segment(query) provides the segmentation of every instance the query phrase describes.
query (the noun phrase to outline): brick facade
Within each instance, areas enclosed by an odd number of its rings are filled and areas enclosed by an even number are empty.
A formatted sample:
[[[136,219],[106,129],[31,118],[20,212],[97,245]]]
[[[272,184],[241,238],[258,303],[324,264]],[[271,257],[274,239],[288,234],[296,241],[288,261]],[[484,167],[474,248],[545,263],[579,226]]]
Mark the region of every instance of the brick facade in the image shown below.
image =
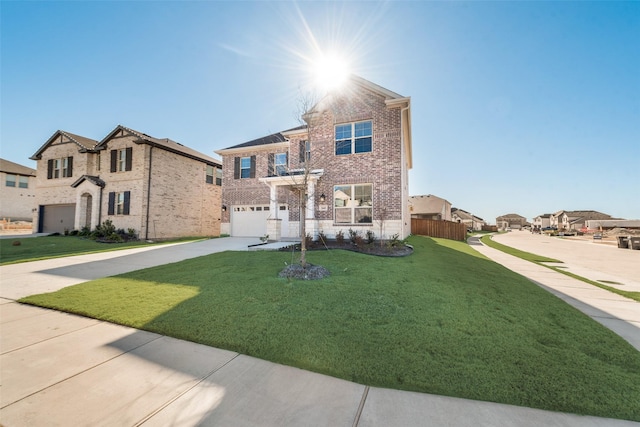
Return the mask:
[[[79,229],[87,225],[92,229],[106,220],[111,220],[117,229],[133,229],[143,239],[163,239],[186,236],[216,236],[220,235],[221,186],[215,184],[215,175],[212,183],[206,183],[207,166],[221,167],[220,163],[202,154],[200,159],[195,152],[170,140],[159,140],[129,129],[119,126],[107,138],[91,147],[78,146],[78,138],[69,138],[66,133],[58,132],[34,156],[38,163],[37,172],[36,198],[38,206],[75,204],[75,218],[72,229]],[[47,172],[49,159],[73,157],[72,176],[49,179]],[[112,171],[111,151],[130,148],[130,170]],[[115,208],[110,214],[110,198],[112,205],[116,194],[126,192],[128,197],[128,212],[119,214]],[[41,226],[38,209],[34,217],[34,232]],[[86,138],[80,142],[87,144]]]
[[[395,234],[405,237],[410,233],[409,215],[406,203],[408,199],[408,163],[403,136],[402,109],[409,106],[409,98],[402,98],[406,103],[387,104],[389,96],[373,89],[366,84],[353,84],[342,95],[326,97],[305,116],[307,128],[283,132],[289,143],[266,144],[254,146],[236,147],[218,151],[225,163],[223,186],[223,205],[230,207],[245,204],[269,203],[270,188],[259,179],[267,177],[269,154],[288,152],[288,169],[324,170],[312,193],[308,195],[313,201],[314,212],[311,218],[307,217],[307,231],[316,234],[320,231],[332,238],[341,229],[346,235],[349,228],[365,233],[371,229],[379,238],[381,220],[383,224],[382,238],[388,238]],[[373,221],[369,223],[353,223],[347,224],[334,222],[334,186],[347,184],[372,184]],[[368,152],[340,155],[335,155],[335,125],[344,124],[372,120],[372,150]],[[278,187],[278,202],[289,204],[290,236],[294,236],[299,227],[300,215],[298,193],[290,191],[285,184]],[[255,156],[256,162],[255,178],[234,179],[233,165],[236,157],[246,157]],[[307,140],[311,143],[311,159],[301,164],[300,142]],[[223,216],[223,230],[231,230],[229,208]],[[325,196],[325,202],[320,201],[321,194]]]

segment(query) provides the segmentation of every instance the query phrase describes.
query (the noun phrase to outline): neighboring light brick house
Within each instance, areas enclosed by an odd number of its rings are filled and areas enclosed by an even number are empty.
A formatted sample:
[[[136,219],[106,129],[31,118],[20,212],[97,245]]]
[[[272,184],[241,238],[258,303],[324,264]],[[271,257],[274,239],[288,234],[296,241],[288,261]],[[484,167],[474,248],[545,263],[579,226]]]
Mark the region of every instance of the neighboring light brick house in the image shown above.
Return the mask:
[[[31,221],[32,217],[32,210],[35,206],[35,184],[36,170],[4,159],[0,159],[0,218],[15,221]]]
[[[123,126],[118,126],[100,142],[59,130],[30,158],[37,161],[36,199],[38,208],[34,216],[34,232],[61,232],[88,227],[92,230],[108,218],[119,229],[134,229],[141,239],[163,239],[185,236],[216,236],[220,234],[221,192],[221,162],[169,139],[158,139]]]
[[[451,220],[454,222],[464,223],[468,229],[475,231],[481,231],[486,224],[483,219],[472,214],[464,210],[455,207],[451,209]]]
[[[421,195],[417,196],[411,196],[409,199],[409,208],[412,218],[452,221],[451,212],[452,204],[444,199],[433,195]]]
[[[515,229],[519,229],[523,228],[528,225],[529,225],[525,217],[514,213],[503,215],[496,218],[496,224],[498,228],[504,230],[508,228]]]
[[[403,238],[410,234],[410,215],[407,204],[408,196],[408,170],[412,167],[410,98],[402,96],[359,77],[352,76],[345,86],[324,98],[303,116],[305,125],[217,151],[226,166],[223,171],[223,207],[222,232],[235,236],[261,236],[268,234],[271,240],[300,237],[300,202],[298,193],[290,190],[306,182],[306,233],[314,237],[321,231],[330,238],[340,231],[348,236],[348,229],[359,230],[363,236],[370,229],[379,238],[388,238],[396,234]]]

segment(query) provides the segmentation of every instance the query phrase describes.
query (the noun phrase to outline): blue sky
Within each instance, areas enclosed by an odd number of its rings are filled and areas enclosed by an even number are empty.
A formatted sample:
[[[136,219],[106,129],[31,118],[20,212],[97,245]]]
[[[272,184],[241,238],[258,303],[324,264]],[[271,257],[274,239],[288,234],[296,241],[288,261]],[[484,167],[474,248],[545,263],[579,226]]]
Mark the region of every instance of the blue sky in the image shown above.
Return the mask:
[[[1,2],[1,90],[0,157],[32,167],[36,165],[28,158],[58,129],[100,140],[119,123],[159,138],[168,137],[216,158],[213,151],[295,126],[298,95],[310,87],[309,59],[321,51],[337,50],[346,57],[355,74],[412,99],[413,169],[410,173],[410,194],[434,194],[495,224],[495,216],[514,212],[530,218],[559,210],[593,209],[623,218],[640,218],[640,2],[158,2]]]

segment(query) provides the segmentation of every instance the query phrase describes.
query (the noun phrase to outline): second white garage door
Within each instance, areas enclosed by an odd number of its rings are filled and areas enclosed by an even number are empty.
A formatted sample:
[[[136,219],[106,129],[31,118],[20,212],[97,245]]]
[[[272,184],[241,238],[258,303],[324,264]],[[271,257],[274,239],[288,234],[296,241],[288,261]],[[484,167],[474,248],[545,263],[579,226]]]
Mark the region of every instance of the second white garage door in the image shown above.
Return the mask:
[[[261,237],[267,235],[267,218],[275,217],[270,210],[269,205],[248,205],[246,206],[233,206],[231,213],[231,236],[242,237]],[[289,213],[286,205],[280,205],[277,217],[282,220],[282,237],[288,237],[288,223]]]

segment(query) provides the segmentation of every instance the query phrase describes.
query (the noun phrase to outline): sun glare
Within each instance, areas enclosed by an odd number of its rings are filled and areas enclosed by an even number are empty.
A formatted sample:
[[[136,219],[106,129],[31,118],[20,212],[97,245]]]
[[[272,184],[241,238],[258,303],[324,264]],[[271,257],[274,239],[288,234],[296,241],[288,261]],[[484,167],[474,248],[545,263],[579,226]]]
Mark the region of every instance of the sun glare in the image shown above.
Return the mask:
[[[338,55],[333,53],[331,54],[322,54],[312,63],[312,69],[316,86],[324,91],[330,91],[340,88],[347,80],[350,74],[350,70],[347,62]]]

